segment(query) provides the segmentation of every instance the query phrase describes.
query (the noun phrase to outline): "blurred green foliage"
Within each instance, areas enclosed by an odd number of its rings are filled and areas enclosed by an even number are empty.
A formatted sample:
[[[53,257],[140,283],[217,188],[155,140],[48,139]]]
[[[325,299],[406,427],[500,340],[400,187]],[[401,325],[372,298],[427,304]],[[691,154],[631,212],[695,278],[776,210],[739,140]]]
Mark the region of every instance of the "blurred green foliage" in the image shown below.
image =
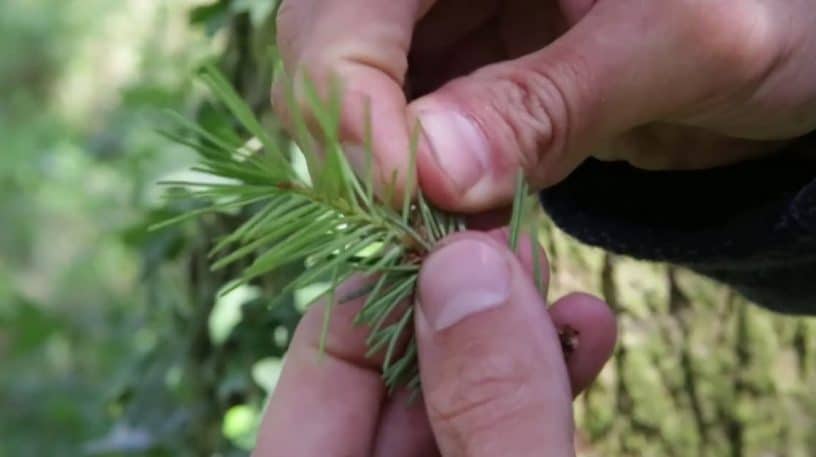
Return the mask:
[[[210,272],[205,254],[216,237],[228,232],[246,215],[224,214],[152,233],[146,227],[192,206],[194,202],[165,205],[155,182],[184,173],[194,155],[154,133],[164,125],[161,109],[173,109],[219,130],[227,122],[191,78],[202,59],[214,58],[259,115],[269,118],[267,96],[271,75],[268,51],[273,40],[275,0],[71,0],[6,0],[0,3],[0,457],[104,455],[244,456],[252,445],[265,395],[274,387],[288,340],[310,292],[301,290],[272,311],[265,308],[263,297],[273,294],[282,278],[267,278],[215,301],[216,293],[235,271]],[[628,456],[813,456],[816,415],[816,322],[775,316],[748,305],[724,288],[680,270],[611,256],[579,245],[549,226],[540,233],[553,263],[552,298],[577,288],[605,295],[620,315],[622,338],[614,359],[593,388],[577,402],[583,455]]]
[[[259,307],[246,306],[242,314],[264,314],[255,320],[264,333],[232,332],[230,327],[240,327],[239,296],[225,297],[220,316],[208,314],[219,279],[210,277],[200,253],[223,221],[209,221],[150,234],[145,227],[182,208],[164,208],[156,181],[187,169],[194,154],[172,145],[154,132],[163,124],[162,109],[168,108],[206,120],[213,115],[199,88],[192,84],[192,72],[205,56],[223,56],[224,66],[265,80],[240,79],[244,92],[259,97],[270,76],[256,65],[259,50],[244,50],[250,34],[268,30],[274,2],[220,2],[211,6],[202,2],[77,0],[69,2],[13,0],[0,3],[0,303],[0,456],[70,456],[88,454],[190,455],[233,454],[251,445],[252,425],[275,375],[288,333],[299,314],[290,307],[268,315]],[[219,339],[211,339],[207,329],[218,327]],[[254,348],[244,357],[240,353],[243,347]]]

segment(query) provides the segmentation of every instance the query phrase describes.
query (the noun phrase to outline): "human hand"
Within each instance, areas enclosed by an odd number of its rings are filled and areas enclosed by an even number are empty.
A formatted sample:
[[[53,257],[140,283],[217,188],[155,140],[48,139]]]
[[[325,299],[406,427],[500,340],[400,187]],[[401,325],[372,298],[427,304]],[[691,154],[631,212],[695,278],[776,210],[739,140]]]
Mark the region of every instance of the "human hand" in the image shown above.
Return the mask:
[[[481,456],[574,455],[571,399],[592,381],[611,354],[616,336],[615,320],[607,306],[596,298],[581,294],[568,295],[547,308],[532,279],[532,245],[520,242],[519,256],[508,250],[505,231],[486,233],[465,232],[448,238],[427,258],[420,273],[415,329],[418,344],[423,397],[409,407],[405,391],[388,398],[381,380],[378,361],[365,358],[367,329],[351,324],[362,300],[337,305],[333,310],[323,357],[318,351],[324,313],[319,307],[309,311],[294,335],[281,377],[266,409],[255,456],[373,456],[406,457],[415,456],[474,457]],[[558,329],[573,329],[577,339],[572,351],[565,355],[559,342]],[[359,289],[359,282],[344,285],[350,291]]]
[[[517,167],[524,167],[532,184],[541,188],[559,182],[592,153],[603,159],[627,160],[637,166],[653,169],[704,168],[773,152],[781,143],[816,128],[816,9],[809,0],[671,0],[648,2],[633,0],[285,0],[279,13],[279,43],[286,68],[297,76],[306,71],[321,85],[333,74],[344,82],[343,138],[350,145],[362,145],[367,104],[372,118],[375,160],[383,180],[397,169],[405,176],[410,126],[419,117],[426,132],[417,154],[419,177],[423,191],[438,205],[451,210],[480,211],[509,203]]]

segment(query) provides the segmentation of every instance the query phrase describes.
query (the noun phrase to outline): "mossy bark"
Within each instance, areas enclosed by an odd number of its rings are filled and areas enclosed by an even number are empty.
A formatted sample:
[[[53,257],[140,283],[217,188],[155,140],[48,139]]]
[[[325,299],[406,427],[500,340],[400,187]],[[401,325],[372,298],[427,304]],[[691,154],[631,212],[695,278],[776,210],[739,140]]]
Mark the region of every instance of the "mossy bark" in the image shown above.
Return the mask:
[[[805,457],[816,453],[816,436],[812,432],[816,423],[816,381],[813,350],[816,345],[816,320],[777,315],[748,302],[725,287],[680,268],[637,261],[581,245],[546,223],[541,240],[549,247],[553,273],[549,299],[554,299],[573,290],[588,290],[606,298],[619,317],[620,337],[614,356],[597,381],[576,403],[581,441],[587,443],[579,456],[608,456]]]

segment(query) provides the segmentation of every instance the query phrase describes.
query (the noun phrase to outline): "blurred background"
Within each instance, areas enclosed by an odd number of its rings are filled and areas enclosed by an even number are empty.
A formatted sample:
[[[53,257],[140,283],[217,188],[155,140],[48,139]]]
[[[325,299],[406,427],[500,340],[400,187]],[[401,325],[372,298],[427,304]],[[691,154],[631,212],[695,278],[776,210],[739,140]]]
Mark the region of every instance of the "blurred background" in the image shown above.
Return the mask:
[[[271,72],[268,49],[273,40],[275,0],[5,0],[0,3],[0,456],[243,456],[252,447],[265,396],[274,386],[286,344],[310,291],[299,291],[274,310],[264,309],[262,297],[272,294],[281,278],[270,278],[214,301],[215,293],[234,272],[210,273],[204,256],[213,240],[235,226],[241,215],[211,216],[153,233],[146,228],[191,206],[165,202],[156,181],[185,172],[194,155],[157,135],[167,108],[217,129],[221,118],[193,77],[197,64],[213,57],[260,116],[268,115],[267,96]],[[605,296],[620,315],[622,337],[613,359],[598,381],[577,403],[581,456],[812,456],[816,445],[816,321],[775,316],[745,302],[727,289],[680,270],[618,257],[579,245],[550,226],[545,217],[540,237],[553,262],[552,298],[578,288]]]

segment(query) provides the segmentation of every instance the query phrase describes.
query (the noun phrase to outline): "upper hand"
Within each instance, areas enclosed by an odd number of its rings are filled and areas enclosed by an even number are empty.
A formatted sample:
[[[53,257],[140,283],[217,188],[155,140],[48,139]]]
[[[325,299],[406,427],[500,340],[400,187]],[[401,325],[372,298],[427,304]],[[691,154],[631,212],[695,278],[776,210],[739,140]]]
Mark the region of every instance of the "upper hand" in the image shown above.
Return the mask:
[[[332,75],[341,77],[345,85],[343,136],[348,145],[362,145],[368,104],[372,118],[375,159],[383,178],[390,178],[392,169],[404,171],[408,164],[409,130],[418,117],[425,131],[418,154],[419,177],[423,190],[436,204],[449,209],[475,212],[509,203],[516,169],[522,165],[534,185],[542,187],[558,182],[591,154],[606,159],[622,159],[645,168],[692,168],[709,167],[772,152],[783,142],[816,128],[816,10],[810,0],[668,0],[651,2],[636,0],[286,0],[280,8],[278,41],[286,68],[297,75],[307,70],[320,83]]]
[[[408,408],[405,392],[389,398],[380,379],[379,361],[365,358],[367,329],[351,324],[362,299],[336,306],[332,313],[324,355],[318,352],[324,313],[319,307],[309,311],[295,333],[281,377],[267,407],[255,455],[259,457],[288,456],[413,457],[441,456],[454,457],[550,455],[560,457],[574,456],[571,400],[595,378],[611,353],[616,335],[614,316],[600,300],[581,294],[567,295],[548,308],[532,279],[532,259],[530,242],[521,243],[518,256],[507,249],[506,233],[497,230],[488,234],[470,232],[452,236],[427,258],[420,273],[415,321],[423,395],[417,403]],[[578,340],[572,353],[564,354],[556,331],[567,327],[573,329]],[[350,292],[359,289],[360,283],[345,285]]]

